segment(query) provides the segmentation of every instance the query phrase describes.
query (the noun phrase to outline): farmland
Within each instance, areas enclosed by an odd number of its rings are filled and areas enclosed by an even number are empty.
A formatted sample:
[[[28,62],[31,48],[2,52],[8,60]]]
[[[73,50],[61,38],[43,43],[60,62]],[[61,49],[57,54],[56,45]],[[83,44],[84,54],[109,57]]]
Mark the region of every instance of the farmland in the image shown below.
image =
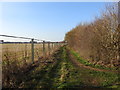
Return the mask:
[[[2,57],[4,62],[6,54],[10,55],[10,58],[15,56],[18,60],[19,61],[20,61],[21,63],[25,61],[22,59],[27,59],[27,62],[31,62],[31,44],[18,44],[14,43],[16,44],[2,44]],[[35,55],[34,53],[35,57],[34,55],[35,61],[38,60],[39,57],[43,57],[43,44],[34,44],[34,51]],[[48,44],[45,44],[45,51],[46,55],[49,55]],[[51,54],[54,49],[52,49],[52,45],[50,46],[51,48],[51,52],[50,50]]]
[[[94,90],[99,89],[116,89],[120,90],[120,18],[120,3],[105,3],[109,5],[105,5],[104,3],[80,3],[76,2],[72,3],[52,3],[54,2],[46,3],[42,2],[38,3],[29,2],[18,3],[14,3],[3,3],[2,7],[3,9],[3,30],[0,35],[1,39],[0,40],[0,78],[2,81],[0,79],[0,88],[12,88],[19,89],[17,88],[43,89],[84,89],[88,90],[90,89]],[[95,12],[98,15],[93,16]]]
[[[2,55],[2,69],[3,73],[2,74],[3,78],[2,76],[3,82],[3,88],[5,85],[5,87],[10,85],[11,88],[12,84],[14,87],[14,83],[18,81],[17,80],[18,78],[16,77],[20,76],[15,74],[21,74],[21,71],[25,72],[28,68],[29,66],[30,68],[33,62],[32,63],[32,59],[31,44],[29,43],[25,44],[27,43],[19,43],[21,44],[13,43],[8,44],[10,43],[5,44],[7,43],[3,44],[1,44],[2,48],[1,47]],[[46,49],[43,52],[43,44],[41,43],[38,44],[37,42],[35,45],[34,43],[34,63],[37,62],[42,62],[46,61],[46,57],[47,59],[57,48],[56,44],[52,45],[54,44],[50,44],[49,48],[48,46],[48,43],[46,43],[44,48]]]

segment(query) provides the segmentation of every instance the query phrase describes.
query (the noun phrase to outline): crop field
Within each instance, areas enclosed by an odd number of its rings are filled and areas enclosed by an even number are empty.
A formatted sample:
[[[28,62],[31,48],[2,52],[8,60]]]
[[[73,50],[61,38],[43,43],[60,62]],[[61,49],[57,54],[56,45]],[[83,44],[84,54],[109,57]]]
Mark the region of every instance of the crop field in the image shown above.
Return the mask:
[[[13,54],[16,55],[17,58],[20,58],[25,56],[26,57],[31,57],[31,53],[30,55],[31,51],[31,44],[23,44],[25,43],[21,44],[15,44],[17,43],[13,44],[2,44],[2,49],[1,47],[2,51],[1,49],[3,58],[4,61],[4,57],[7,52],[8,54],[8,52]],[[34,48],[35,58],[37,59],[38,56],[42,56],[43,54],[43,44],[42,43],[40,44],[34,44]],[[48,44],[45,44],[45,51],[47,55],[49,51],[48,48]],[[50,52],[53,50],[52,47],[53,49],[52,44],[50,44],[50,49],[51,51]]]
[[[21,63],[25,61],[27,62],[31,62],[31,44],[23,44],[25,43],[21,44],[15,44],[17,43],[13,44],[2,44],[2,49],[1,47],[2,50],[0,50],[1,51],[2,51],[2,58],[3,62],[7,59],[6,58],[12,59],[13,58],[17,58],[17,60],[21,62]],[[34,54],[35,62],[37,60],[41,57],[43,57],[43,44],[42,43],[40,44],[34,44]],[[45,52],[48,57],[50,51],[52,54],[53,49],[51,48],[53,48],[51,44],[50,46],[50,50],[49,51],[48,44],[45,44]],[[10,57],[7,57],[8,56]]]

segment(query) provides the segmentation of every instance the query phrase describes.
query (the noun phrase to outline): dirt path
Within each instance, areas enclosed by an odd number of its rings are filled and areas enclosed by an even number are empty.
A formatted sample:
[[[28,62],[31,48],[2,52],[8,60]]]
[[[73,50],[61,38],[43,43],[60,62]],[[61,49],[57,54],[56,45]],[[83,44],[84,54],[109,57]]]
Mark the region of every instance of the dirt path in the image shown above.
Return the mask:
[[[85,65],[76,60],[75,56],[72,55],[68,49],[67,52],[69,56],[71,59],[70,59],[73,64],[77,67],[79,67],[77,68],[81,67],[92,70],[97,71],[108,72],[119,73],[116,71],[108,70],[95,68],[88,66]]]

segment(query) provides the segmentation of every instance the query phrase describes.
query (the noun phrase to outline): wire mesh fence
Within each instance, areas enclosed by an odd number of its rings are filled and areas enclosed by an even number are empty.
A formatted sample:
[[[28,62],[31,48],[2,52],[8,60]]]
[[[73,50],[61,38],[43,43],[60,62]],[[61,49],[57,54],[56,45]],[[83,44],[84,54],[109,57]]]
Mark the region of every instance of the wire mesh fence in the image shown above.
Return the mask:
[[[5,59],[17,60],[17,63],[18,61],[20,65],[22,65],[28,63],[33,63],[38,60],[40,61],[40,58],[45,57],[43,58],[47,57],[53,53],[56,49],[65,44],[64,42],[50,42],[42,40],[35,39],[31,38],[21,37],[12,36],[4,35],[0,35],[0,36],[12,38],[16,38],[27,39],[31,41],[29,42],[5,42],[1,40],[2,42],[1,41],[2,47],[2,59],[4,64]]]
[[[31,43],[2,43],[2,51],[1,49],[2,53],[2,58],[3,62],[6,58],[13,59],[10,57],[13,57],[17,59],[19,62],[20,60],[21,65],[23,63],[30,63],[31,61],[35,62],[33,61],[40,60],[41,57],[46,57],[52,54],[54,51],[55,50],[59,47],[61,47],[56,44],[57,43],[52,43],[48,42],[50,43],[44,43],[44,47],[43,48],[43,43],[34,43],[34,45],[33,49]],[[32,55],[34,55],[34,60],[33,60]]]
[[[8,41],[9,40],[11,39],[7,39],[7,41],[1,40],[0,43],[0,54],[1,74],[2,78],[1,82],[4,81],[3,84],[3,85],[8,87],[14,85],[15,82],[19,80],[16,80],[17,76],[17,74],[21,74],[22,70],[27,68],[28,66],[33,65],[36,63],[41,63],[45,62],[47,58],[51,56],[53,53],[54,52],[60,47],[66,44],[64,43],[66,42],[52,42],[41,40],[31,38],[21,37],[12,36],[4,35],[0,35],[0,36],[10,38],[18,38],[20,39],[14,42],[12,41]],[[24,38],[27,41],[23,41]]]

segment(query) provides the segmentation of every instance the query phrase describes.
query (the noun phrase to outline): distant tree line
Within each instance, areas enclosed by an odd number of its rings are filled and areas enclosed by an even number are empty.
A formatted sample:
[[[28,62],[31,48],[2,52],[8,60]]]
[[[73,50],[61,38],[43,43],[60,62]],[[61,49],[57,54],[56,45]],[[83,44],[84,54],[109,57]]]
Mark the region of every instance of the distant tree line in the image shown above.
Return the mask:
[[[80,54],[81,57],[95,64],[99,64],[108,66],[109,67],[116,66],[114,67],[119,67],[120,61],[120,27],[118,25],[118,6],[117,4],[111,5],[106,5],[106,7],[104,11],[103,10],[100,17],[95,17],[95,20],[93,22],[89,23],[87,23],[81,24],[77,26],[70,31],[66,34],[65,39],[68,43],[69,47],[71,48]]]

